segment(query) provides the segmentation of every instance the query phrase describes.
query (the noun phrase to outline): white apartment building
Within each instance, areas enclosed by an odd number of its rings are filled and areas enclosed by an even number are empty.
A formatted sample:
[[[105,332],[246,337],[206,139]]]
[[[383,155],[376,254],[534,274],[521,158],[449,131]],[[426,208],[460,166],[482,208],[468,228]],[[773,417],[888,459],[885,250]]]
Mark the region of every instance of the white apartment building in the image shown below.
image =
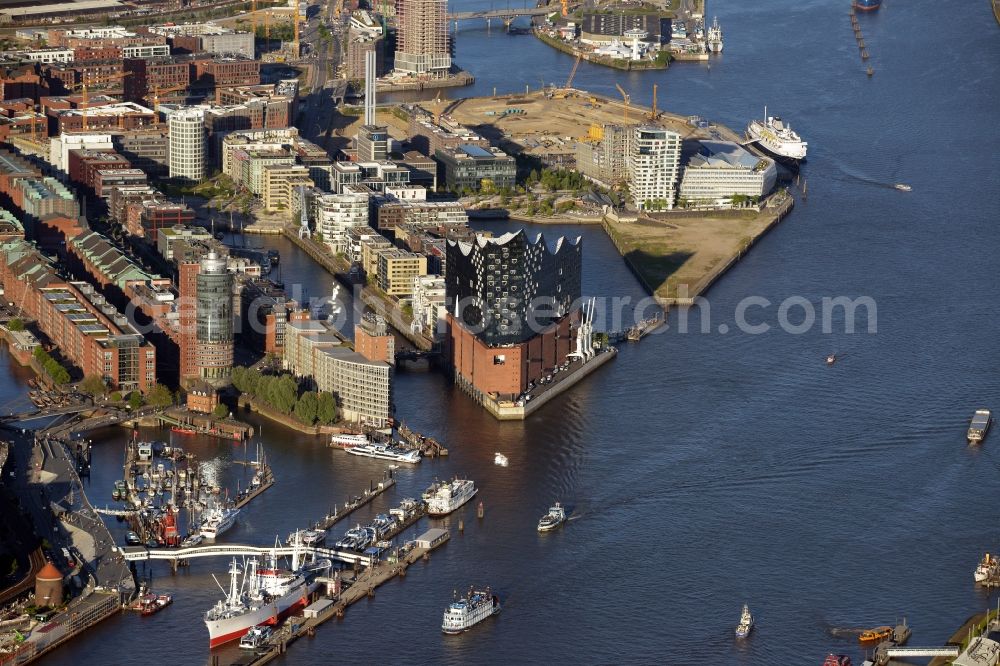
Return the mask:
[[[286,324],[283,366],[297,376],[312,376],[318,391],[333,393],[336,397],[340,414],[345,420],[382,426],[391,418],[391,366],[387,363],[369,360],[340,342],[326,323],[317,321],[291,321]]]
[[[45,64],[58,63],[69,63],[74,61],[74,51],[71,49],[44,49],[33,51],[24,51],[18,52],[19,56],[33,62],[37,62]]]
[[[756,156],[735,143],[719,141],[701,141],[698,153],[692,156],[684,170],[680,186],[680,197],[695,205],[728,205],[735,194],[751,197],[761,197],[769,193],[776,183],[777,171],[774,161],[768,158]]]
[[[207,133],[204,123],[204,109],[196,107],[186,108],[182,107],[169,112],[169,177],[201,182],[205,178]]]
[[[676,188],[680,175],[681,138],[679,134],[662,128],[650,126],[641,126],[634,129],[630,149],[628,171],[629,187],[633,203],[639,210],[661,209],[670,209],[674,207],[676,199]]]
[[[439,328],[438,323],[444,321],[446,312],[446,304],[445,277],[437,275],[426,275],[415,277],[412,297],[413,318],[414,324],[419,326],[421,330],[429,329],[433,332],[437,332]]]
[[[369,195],[361,193],[346,193],[340,194],[324,194],[314,198],[314,215],[316,231],[322,234],[323,241],[329,246],[334,253],[348,253],[347,229],[353,226],[368,225],[369,221]]]

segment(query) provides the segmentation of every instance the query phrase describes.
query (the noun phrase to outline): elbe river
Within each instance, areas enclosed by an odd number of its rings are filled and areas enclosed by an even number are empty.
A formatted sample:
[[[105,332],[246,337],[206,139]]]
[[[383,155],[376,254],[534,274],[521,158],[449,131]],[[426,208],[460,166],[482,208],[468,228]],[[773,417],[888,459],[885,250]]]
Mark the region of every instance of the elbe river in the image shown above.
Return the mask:
[[[764,111],[785,117],[809,144],[808,197],[709,292],[711,332],[678,333],[675,313],[668,331],[623,348],[618,358],[524,423],[498,423],[440,374],[399,371],[395,384],[396,411],[405,423],[446,443],[452,456],[398,471],[398,487],[355,516],[354,524],[421,492],[434,478],[467,475],[477,482],[487,515],[477,521],[474,502],[444,522],[454,529],[452,542],[315,634],[296,643],[279,663],[421,664],[500,663],[820,664],[829,651],[864,657],[853,630],[908,619],[916,645],[941,644],[971,614],[997,601],[973,585],[972,571],[983,552],[1000,550],[1000,439],[970,449],[963,438],[968,419],[978,406],[1000,410],[1000,357],[997,346],[1000,230],[999,31],[986,1],[885,0],[880,12],[859,17],[876,75],[866,77],[849,21],[847,0],[717,1],[707,7],[725,29],[725,53],[710,63],[681,63],[664,72],[623,73],[582,63],[573,85],[614,96],[615,81],[646,105],[657,82],[660,107],[741,128]],[[225,560],[198,560],[174,578],[163,564],[153,568],[154,588],[175,595],[174,606],[151,618],[116,616],[45,660],[52,664],[200,664],[210,660],[202,614],[222,595],[210,575],[225,576]],[[269,544],[363,489],[385,466],[258,421],[278,483],[244,510],[224,541]],[[477,77],[476,85],[447,94],[482,95],[564,82],[574,60],[533,39],[467,24],[458,32],[456,60]],[[528,230],[584,236],[584,294],[638,300],[645,295],[599,227],[547,227]],[[441,615],[455,589],[491,584],[504,602],[504,612],[458,638],[440,634]],[[94,471],[88,491],[95,505],[106,504],[120,468],[125,430],[95,433]],[[316,296],[328,294],[331,278],[285,240],[264,240],[281,251],[282,279]],[[840,315],[826,334],[818,321],[822,298],[872,298],[878,311],[848,335]],[[186,438],[183,443],[233,486],[244,468],[229,463],[244,452],[227,442]],[[790,298],[814,305],[818,323],[797,335],[781,330],[778,306]],[[25,377],[4,352],[1,396],[12,409],[24,404]],[[556,499],[569,506],[572,520],[556,533],[539,535],[534,524]],[[736,309],[747,296],[767,300],[747,317],[772,329],[759,335],[739,331]],[[732,632],[745,601],[758,621],[749,640],[735,641]],[[453,2],[452,10],[489,8],[487,1]],[[493,466],[494,451],[509,456],[509,468]],[[801,304],[787,314],[794,324],[802,320]],[[226,650],[219,662],[235,661],[238,650]],[[897,181],[912,185],[910,194],[891,188]],[[823,362],[830,352],[841,357],[831,368]]]

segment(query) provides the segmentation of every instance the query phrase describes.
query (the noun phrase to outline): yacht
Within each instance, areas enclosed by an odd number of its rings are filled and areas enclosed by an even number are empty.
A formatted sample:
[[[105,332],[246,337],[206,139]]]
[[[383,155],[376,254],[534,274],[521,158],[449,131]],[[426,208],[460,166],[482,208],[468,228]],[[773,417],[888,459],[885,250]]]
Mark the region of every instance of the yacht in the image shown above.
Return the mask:
[[[465,479],[455,479],[450,482],[444,482],[436,481],[423,493],[422,498],[427,504],[428,515],[435,517],[445,516],[455,511],[474,497],[478,491],[473,481]]]
[[[744,638],[748,636],[753,628],[754,622],[753,617],[749,609],[747,604],[744,604],[739,622],[735,630],[735,634],[737,638]]]
[[[558,501],[554,506],[549,509],[547,514],[542,517],[539,522],[537,528],[539,532],[543,532],[550,531],[558,527],[565,522],[566,518],[565,510]]]
[[[900,191],[907,192],[913,191],[910,185],[902,183],[894,183],[894,188]]]
[[[504,454],[497,452],[495,454],[494,463],[498,466],[507,467],[509,463],[508,458]]]
[[[442,624],[442,632],[446,634],[459,634],[469,629],[476,624],[501,611],[501,606],[497,597],[491,593],[488,587],[484,590],[478,591],[470,588],[466,596],[451,603],[444,613]]]
[[[240,510],[235,508],[227,508],[215,507],[210,510],[200,526],[200,534],[207,539],[215,539],[234,525]]]

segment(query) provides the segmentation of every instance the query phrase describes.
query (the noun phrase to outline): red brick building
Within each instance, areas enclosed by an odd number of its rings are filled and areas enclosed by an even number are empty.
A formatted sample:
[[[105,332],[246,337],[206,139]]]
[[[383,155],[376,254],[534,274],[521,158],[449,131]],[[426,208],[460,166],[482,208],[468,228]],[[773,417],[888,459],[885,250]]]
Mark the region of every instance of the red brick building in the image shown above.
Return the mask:
[[[474,396],[478,393],[487,394],[499,399],[514,399],[525,391],[530,382],[536,383],[555,367],[563,363],[570,352],[574,350],[575,313],[570,314],[525,342],[497,347],[487,345],[449,313],[446,317],[449,333],[448,341],[451,351],[450,357],[454,366],[456,380],[463,388]]]
[[[127,159],[113,151],[105,151],[86,149],[76,149],[68,151],[68,159],[67,170],[71,181],[93,193],[98,191],[100,185],[98,172],[110,170],[124,170],[133,168]]]
[[[206,382],[196,382],[188,388],[186,399],[186,405],[188,410],[207,414],[211,414],[219,403],[219,399],[217,390]]]
[[[66,282],[59,278],[48,261],[31,243],[21,241],[6,244],[0,251],[0,279],[6,287],[6,297],[18,302],[27,316],[35,320],[40,330],[57,347],[63,359],[79,368],[83,376],[94,375],[102,377],[116,390],[148,392],[156,383],[156,351],[90,284],[79,282]]]

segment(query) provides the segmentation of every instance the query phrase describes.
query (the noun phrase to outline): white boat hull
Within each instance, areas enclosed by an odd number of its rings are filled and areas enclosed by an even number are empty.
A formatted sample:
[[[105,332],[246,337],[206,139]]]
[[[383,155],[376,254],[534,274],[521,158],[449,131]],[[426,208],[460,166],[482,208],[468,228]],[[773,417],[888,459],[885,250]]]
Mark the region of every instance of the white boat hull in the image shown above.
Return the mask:
[[[210,636],[210,647],[214,648],[241,638],[253,627],[262,624],[272,625],[296,611],[308,605],[309,596],[317,588],[317,583],[310,583],[290,591],[281,597],[253,611],[238,616],[217,620],[205,620]]]
[[[475,497],[478,492],[478,488],[475,488],[471,493],[461,498],[453,498],[453,501],[447,505],[434,504],[428,503],[428,515],[432,517],[441,517],[449,515],[463,506]]]

